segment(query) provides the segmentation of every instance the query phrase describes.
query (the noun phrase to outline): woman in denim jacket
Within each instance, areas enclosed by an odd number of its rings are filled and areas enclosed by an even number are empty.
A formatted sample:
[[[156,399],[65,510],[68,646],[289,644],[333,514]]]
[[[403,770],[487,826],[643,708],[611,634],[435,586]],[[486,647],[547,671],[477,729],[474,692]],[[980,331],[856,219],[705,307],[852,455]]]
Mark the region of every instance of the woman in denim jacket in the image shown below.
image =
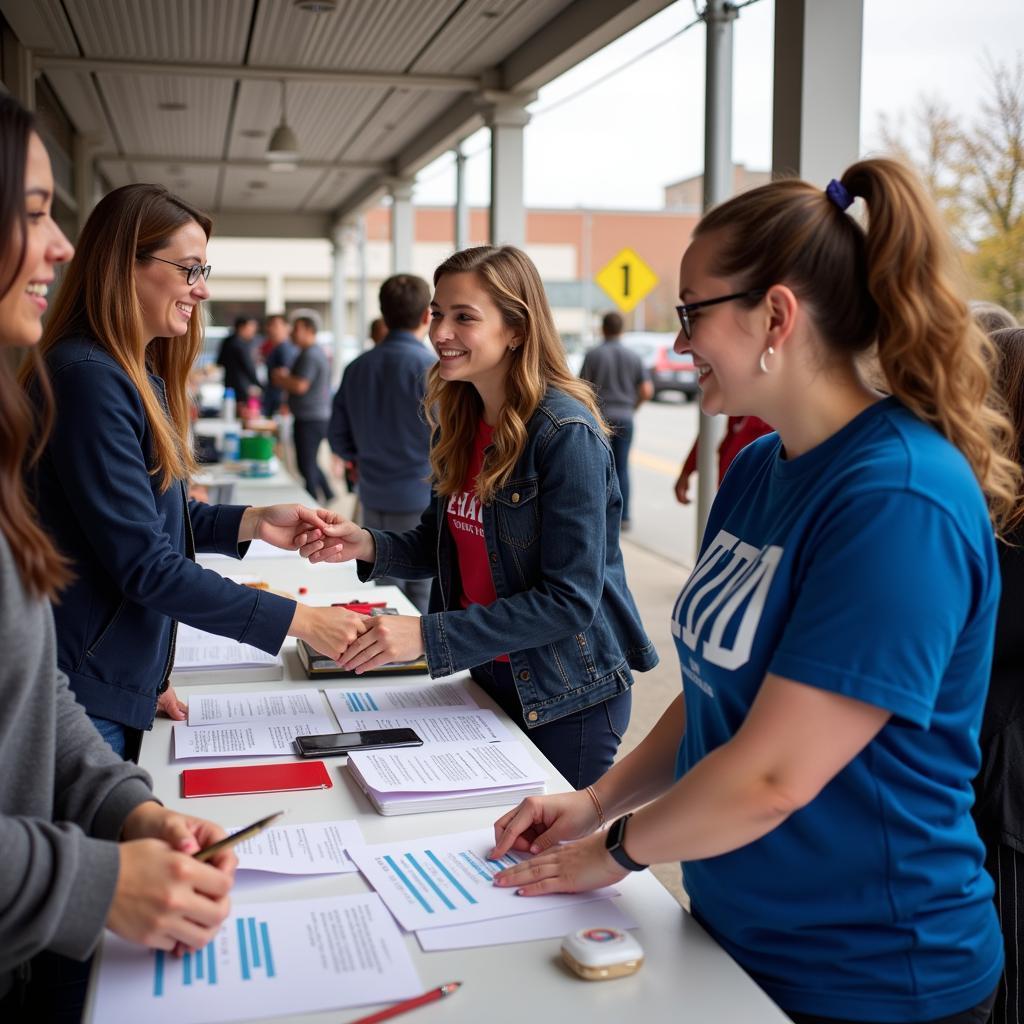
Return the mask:
[[[358,559],[360,578],[434,579],[429,612],[425,617],[382,616],[346,650],[341,664],[357,672],[425,655],[432,677],[467,669],[576,788],[588,786],[610,766],[630,717],[632,670],[647,671],[657,663],[657,655],[642,626],[626,582],[619,542],[621,501],[605,426],[589,388],[569,372],[537,270],[526,255],[513,247],[478,247],[454,254],[435,271],[430,336],[440,361],[432,370],[424,406],[435,435],[431,454],[433,498],[416,529],[402,534],[363,529],[342,518],[300,550],[314,562]]]

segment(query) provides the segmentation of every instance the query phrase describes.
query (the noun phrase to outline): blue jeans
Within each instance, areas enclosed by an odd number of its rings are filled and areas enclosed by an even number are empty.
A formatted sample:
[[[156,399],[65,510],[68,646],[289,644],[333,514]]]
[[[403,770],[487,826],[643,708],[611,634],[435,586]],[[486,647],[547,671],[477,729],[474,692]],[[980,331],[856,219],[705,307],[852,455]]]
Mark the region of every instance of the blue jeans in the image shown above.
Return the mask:
[[[622,499],[622,508],[621,517],[622,521],[630,521],[629,509],[630,489],[628,459],[633,438],[634,426],[633,420],[628,421],[610,421],[613,432],[609,440],[612,451]]]
[[[120,723],[89,714],[89,718],[101,736],[118,756],[124,759],[126,755],[126,727]]]
[[[523,731],[573,787],[580,790],[598,780],[611,766],[629,721],[631,708],[631,691],[626,691],[602,702],[572,713],[547,724],[528,729],[510,666],[507,662],[493,661],[472,669],[472,677]]]

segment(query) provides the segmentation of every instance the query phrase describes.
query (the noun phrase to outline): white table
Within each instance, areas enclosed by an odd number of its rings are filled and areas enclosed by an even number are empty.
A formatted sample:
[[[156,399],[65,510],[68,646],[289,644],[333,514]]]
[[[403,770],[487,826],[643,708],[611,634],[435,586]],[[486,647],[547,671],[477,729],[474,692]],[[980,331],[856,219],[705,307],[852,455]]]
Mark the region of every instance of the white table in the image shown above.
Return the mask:
[[[628,877],[621,885],[620,905],[641,922],[636,934],[645,950],[645,964],[636,975],[609,982],[585,982],[574,977],[559,962],[558,939],[446,952],[423,953],[412,934],[406,938],[425,990],[456,979],[465,983],[455,997],[415,1010],[409,1024],[433,1024],[471,1021],[524,1024],[581,1020],[624,1023],[641,1016],[645,1022],[752,1024],[789,1020],[648,872]],[[247,823],[280,808],[287,810],[287,823],[356,818],[369,844],[464,831],[491,825],[501,809],[487,808],[386,817],[378,815],[344,769],[345,759],[326,759],[335,785],[331,790],[183,800],[180,796],[180,773],[183,767],[265,762],[282,758],[236,758],[172,761],[171,722],[160,718],[143,743],[140,764],[152,775],[155,792],[167,806],[231,824]],[[311,566],[296,558],[212,562],[222,573],[253,573],[269,580],[274,587],[294,593],[305,585],[308,603],[326,603],[323,599],[367,595],[410,611],[412,607],[396,588],[375,588],[358,582],[351,566]],[[234,896],[235,904],[358,893],[368,889],[360,874],[346,874],[272,884],[257,890],[248,885]],[[308,680],[300,668],[292,639],[284,646],[285,681],[224,685],[253,691],[279,689],[292,683],[325,689],[352,685],[353,680]],[[372,1011],[366,1007],[270,1019],[315,1024],[338,1024]],[[526,740],[534,759],[548,771],[548,792],[568,790],[567,784],[546,759]],[[471,685],[479,705],[492,708],[507,723],[507,717],[475,684]],[[247,494],[245,483],[240,500],[262,501],[256,486]],[[177,686],[178,694],[187,700],[192,689],[207,689]],[[395,677],[378,677],[377,683],[393,685]],[[426,675],[407,678],[410,683],[428,682]],[[356,685],[372,687],[375,680],[365,677]]]

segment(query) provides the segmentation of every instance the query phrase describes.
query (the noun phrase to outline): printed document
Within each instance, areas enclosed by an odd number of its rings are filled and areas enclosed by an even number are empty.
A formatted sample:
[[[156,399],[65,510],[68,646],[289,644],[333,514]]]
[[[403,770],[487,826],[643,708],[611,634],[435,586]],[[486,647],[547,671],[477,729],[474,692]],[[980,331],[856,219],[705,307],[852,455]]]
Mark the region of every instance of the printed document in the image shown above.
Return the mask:
[[[476,707],[475,702],[464,683],[434,683],[427,685],[395,686],[376,686],[364,689],[345,688],[325,691],[333,711],[340,716],[354,713],[390,711],[404,709],[435,707]]]
[[[638,927],[638,922],[613,899],[601,899],[582,904],[573,904],[565,907],[507,918],[497,928],[493,920],[419,930],[416,934],[420,946],[426,952],[499,945],[546,939],[560,938],[572,932],[586,928],[616,928],[622,930]]]
[[[216,669],[256,668],[281,664],[280,658],[247,644],[241,643],[196,628],[180,622],[176,634],[174,673],[179,674]]]
[[[131,944],[108,932],[104,939],[91,1017],[95,1024],[211,1024],[288,1014],[293,1015],[400,1000],[420,994],[423,990],[402,935],[379,898],[373,893],[296,901],[237,905],[213,942],[201,950],[178,957]]]
[[[354,872],[358,870],[346,851],[351,846],[361,846],[364,842],[358,823],[353,820],[339,820],[272,827],[235,845],[234,849],[238,857],[238,871],[246,870],[296,875],[309,875]],[[232,833],[245,826],[238,826],[227,830]]]
[[[335,732],[334,721],[324,708],[321,691],[317,689],[297,689],[263,692],[216,692],[191,695],[188,702],[188,726],[220,725],[252,722],[280,724],[301,720],[311,724],[323,722],[324,727],[321,732]]]
[[[486,743],[515,739],[492,710],[486,709],[456,709],[430,708],[421,710],[354,714],[340,714],[338,718],[342,731],[354,731],[411,727],[426,744],[447,743]]]
[[[493,877],[499,870],[528,858],[517,852],[511,852],[499,861],[489,861],[486,856],[494,842],[493,828],[485,828],[471,832],[379,845],[350,848],[349,854],[373,889],[379,894],[402,926],[412,931],[533,913],[589,902],[618,894],[617,890],[606,888],[587,893],[543,895],[526,899],[516,896],[514,888],[498,888],[493,885]]]
[[[173,725],[175,760],[193,758],[295,754],[293,740],[296,735],[309,735],[335,731],[332,723],[325,729],[323,721],[303,720],[280,724],[248,724],[194,727],[182,722]]]
[[[379,793],[399,792],[408,793],[449,793],[541,783],[545,780],[545,774],[531,758],[524,745],[516,740],[498,742],[434,744],[423,748],[400,748],[375,752],[355,751],[349,755],[349,766],[355,768],[366,785]]]

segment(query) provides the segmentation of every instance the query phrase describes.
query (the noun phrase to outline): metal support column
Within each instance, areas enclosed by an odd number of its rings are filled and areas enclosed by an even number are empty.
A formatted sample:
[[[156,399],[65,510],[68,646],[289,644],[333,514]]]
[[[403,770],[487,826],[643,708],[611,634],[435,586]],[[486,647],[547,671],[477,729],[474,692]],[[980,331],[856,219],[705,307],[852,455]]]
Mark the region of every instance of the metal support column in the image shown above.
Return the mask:
[[[35,111],[35,70],[32,52],[17,39],[10,30],[4,30],[2,38],[3,54],[2,66],[4,71],[4,83],[11,95],[16,99],[29,111]]]
[[[358,325],[358,336],[361,342],[366,336],[368,329],[367,297],[368,277],[366,221],[365,214],[360,214],[357,223],[357,254],[358,276],[357,301],[356,305]]]
[[[336,389],[340,381],[344,359],[344,351],[348,334],[347,298],[348,292],[347,264],[353,236],[353,226],[346,222],[337,222],[332,229],[332,277],[330,306],[333,341],[332,390]]]
[[[76,133],[73,139],[73,176],[78,232],[80,233],[95,203],[96,191],[94,156],[97,150],[93,139],[80,133]]]
[[[454,245],[456,252],[465,248],[469,245],[469,210],[466,194],[466,165],[467,159],[464,149],[465,140],[460,140],[455,149],[456,185],[455,218]]]
[[[396,179],[391,182],[389,189],[392,200],[391,230],[392,234],[392,274],[411,273],[413,268],[414,216],[414,210],[412,202],[413,181],[405,179]]]
[[[705,211],[727,198],[732,190],[732,83],[733,25],[738,13],[734,5],[724,0],[708,0],[702,15],[706,28],[705,153],[703,181],[703,207]],[[722,416],[706,416],[701,411],[698,442],[697,540],[698,551],[716,489],[718,477],[717,449],[726,427]]]

